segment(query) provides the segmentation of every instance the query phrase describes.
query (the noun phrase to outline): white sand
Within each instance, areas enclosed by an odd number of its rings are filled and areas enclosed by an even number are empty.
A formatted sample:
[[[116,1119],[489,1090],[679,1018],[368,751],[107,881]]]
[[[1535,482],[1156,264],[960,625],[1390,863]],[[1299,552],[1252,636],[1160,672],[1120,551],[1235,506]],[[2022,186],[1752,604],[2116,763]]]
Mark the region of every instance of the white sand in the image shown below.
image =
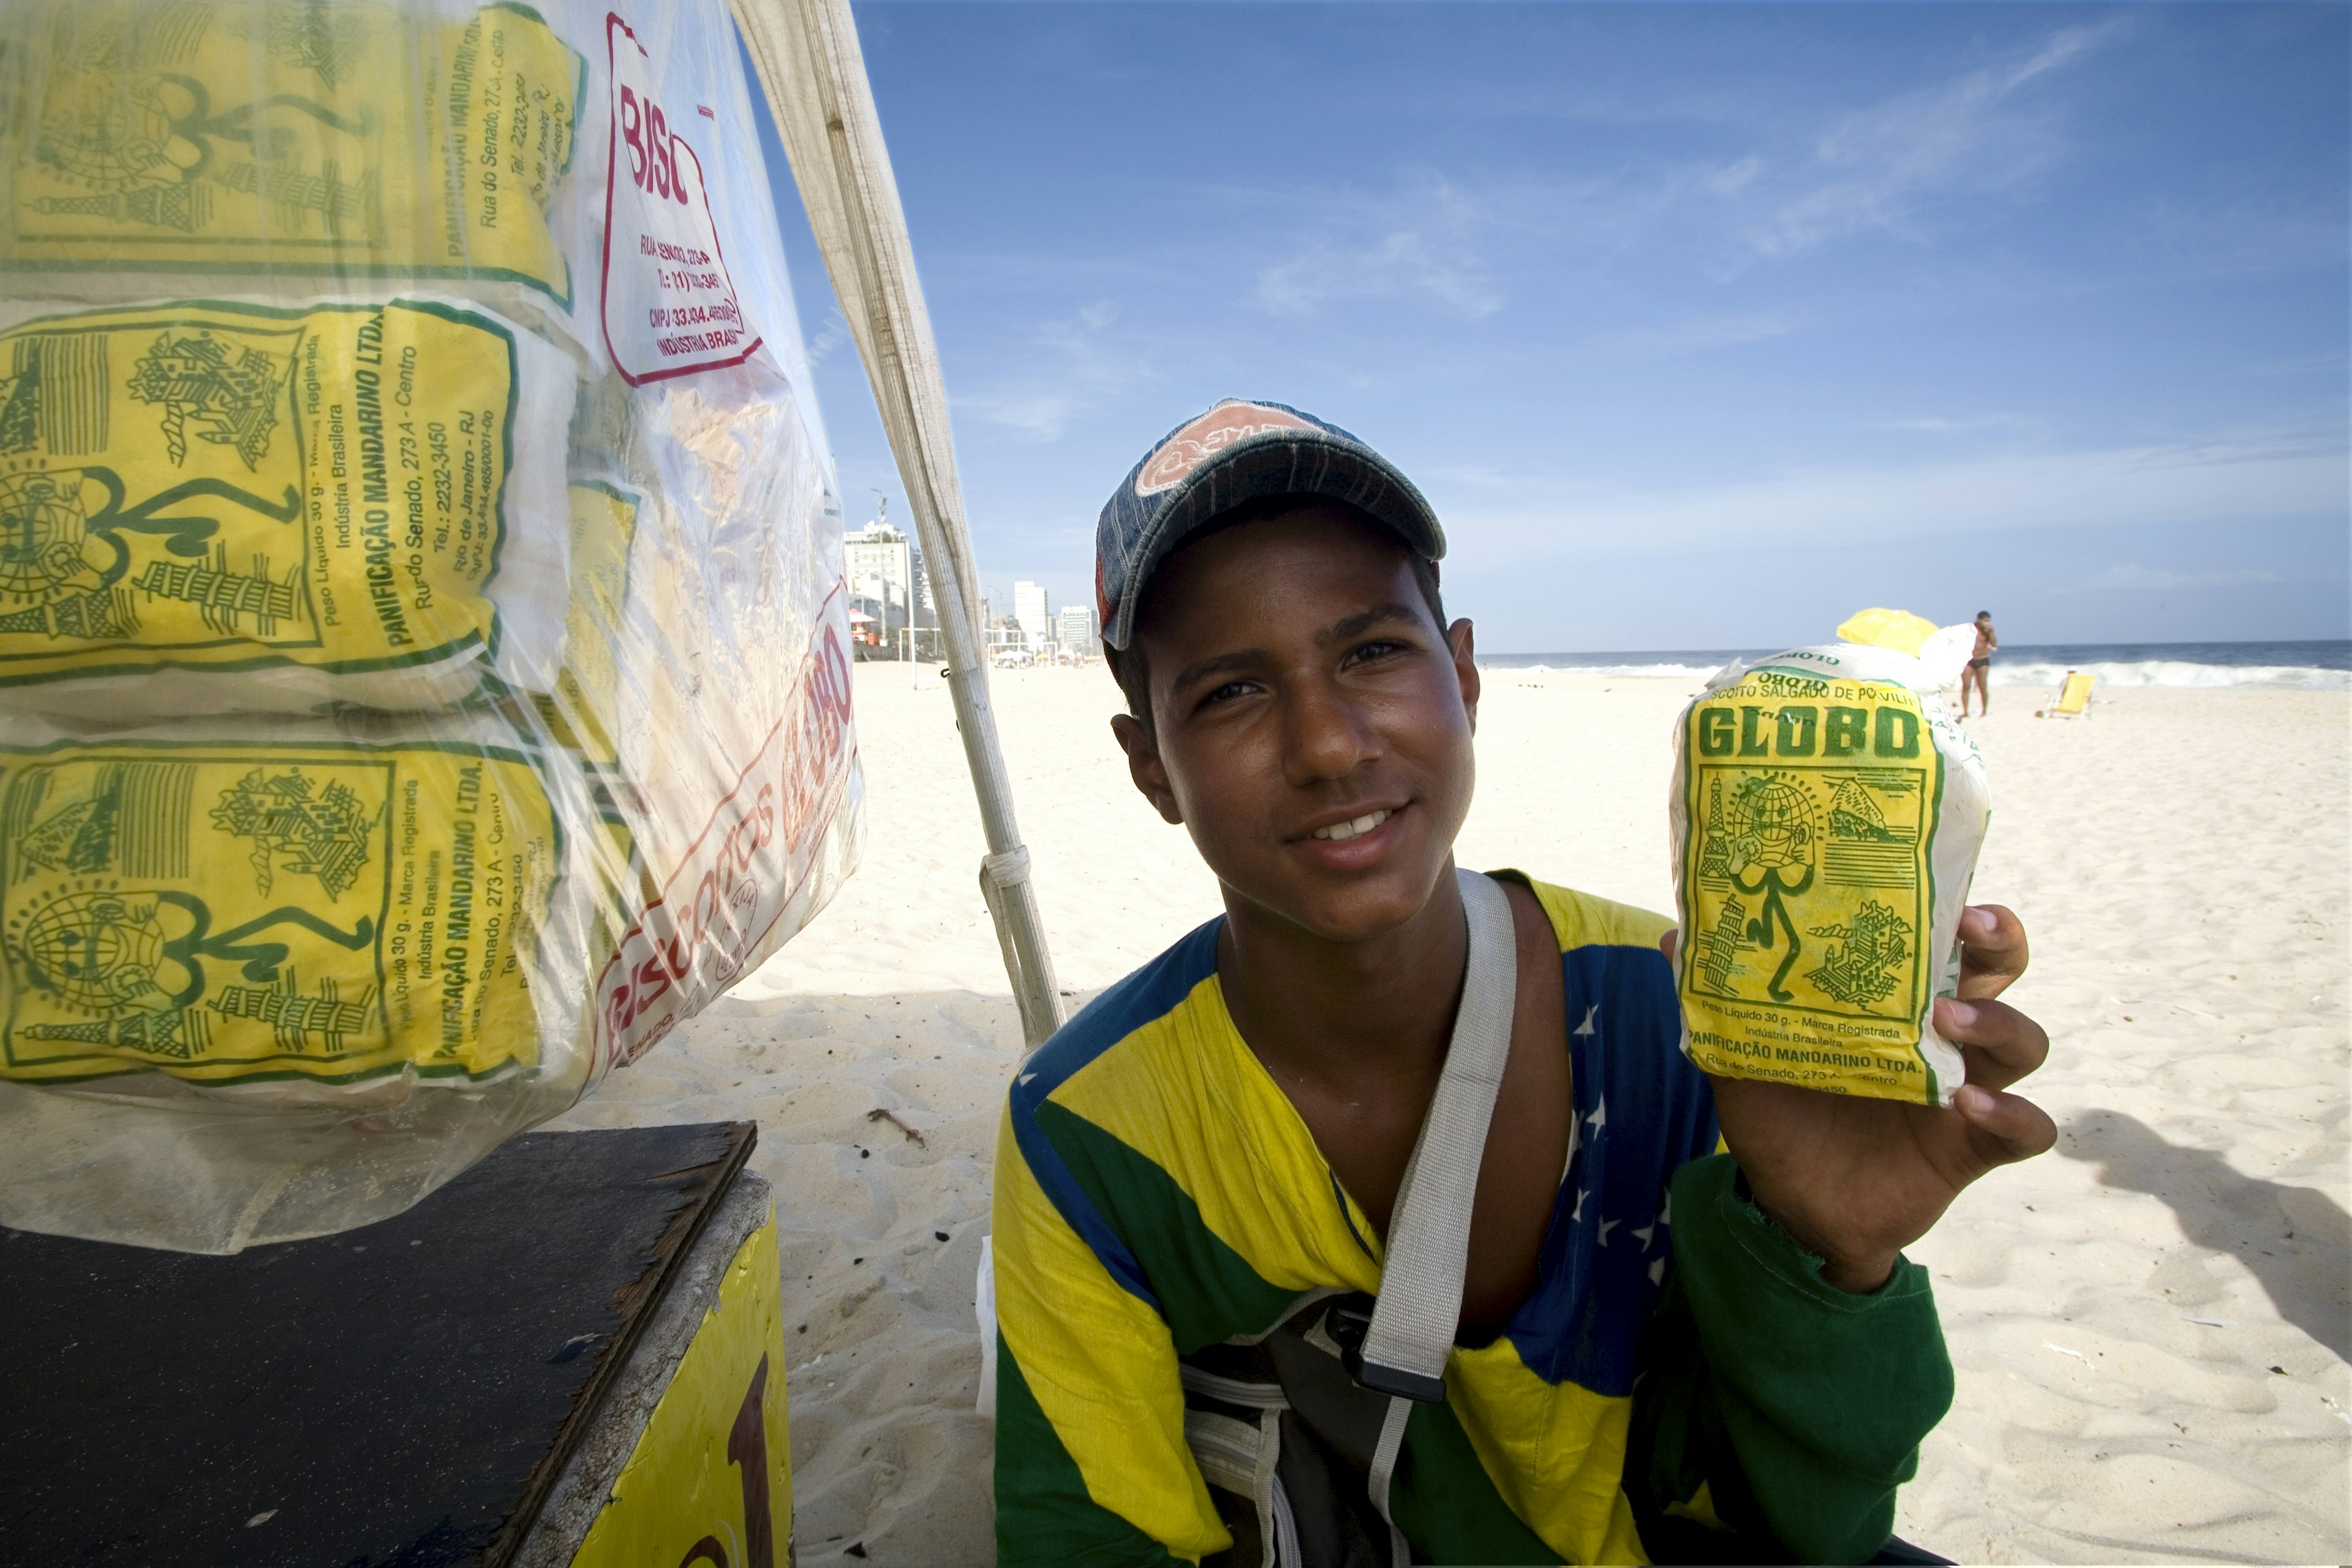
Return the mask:
[[[1954,1411],[1928,1442],[1899,1526],[1908,1537],[1962,1561],[2352,1560],[2352,1222],[2347,1219],[2347,709],[2345,693],[2127,691],[2073,725],[2031,718],[2035,692],[2010,689],[1980,735],[1997,801],[1977,897],[2016,906],[2036,936],[2036,968],[2015,995],[2056,1037],[2053,1064],[2029,1086],[2064,1129],[2059,1152],[1980,1183],[1914,1255],[1932,1268],[1960,1385]],[[803,1563],[833,1563],[854,1543],[876,1564],[979,1564],[991,1560],[988,1428],[971,1413],[979,1363],[971,1306],[1000,1091],[1020,1052],[1017,1022],[974,879],[982,847],[942,681],[883,664],[857,671],[858,727],[871,788],[867,861],[835,907],[763,971],[571,1115],[564,1126],[754,1117],[782,1222],[797,1535]],[[1116,689],[1097,668],[998,674],[993,692],[1062,985],[1079,1002],[1216,911],[1213,881],[1129,785],[1107,728]],[[1481,786],[1462,857],[1664,909],[1667,731],[1686,683],[1490,669],[1482,716]]]

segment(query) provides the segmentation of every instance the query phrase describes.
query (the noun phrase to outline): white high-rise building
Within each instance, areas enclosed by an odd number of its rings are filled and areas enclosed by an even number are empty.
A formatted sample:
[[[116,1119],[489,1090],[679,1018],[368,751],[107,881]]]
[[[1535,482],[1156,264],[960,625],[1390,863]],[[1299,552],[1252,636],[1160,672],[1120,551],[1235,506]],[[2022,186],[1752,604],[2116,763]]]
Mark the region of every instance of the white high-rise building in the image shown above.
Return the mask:
[[[1059,641],[1062,647],[1071,653],[1091,657],[1098,652],[1098,630],[1095,607],[1084,605],[1070,605],[1063,607],[1057,617]]]
[[[852,607],[873,618],[869,625],[881,647],[898,648],[901,630],[915,623],[911,616],[914,565],[911,545],[896,530],[878,521],[865,530],[845,534],[844,556],[845,576]]]
[[[903,651],[901,634],[908,626],[925,631],[937,626],[920,549],[887,521],[887,500],[883,510],[864,530],[845,531],[844,569],[851,607],[872,618],[866,625],[880,646]]]
[[[1033,647],[1042,647],[1055,641],[1055,628],[1051,618],[1046,591],[1043,585],[1033,582],[1015,582],[1013,616],[1028,637]]]

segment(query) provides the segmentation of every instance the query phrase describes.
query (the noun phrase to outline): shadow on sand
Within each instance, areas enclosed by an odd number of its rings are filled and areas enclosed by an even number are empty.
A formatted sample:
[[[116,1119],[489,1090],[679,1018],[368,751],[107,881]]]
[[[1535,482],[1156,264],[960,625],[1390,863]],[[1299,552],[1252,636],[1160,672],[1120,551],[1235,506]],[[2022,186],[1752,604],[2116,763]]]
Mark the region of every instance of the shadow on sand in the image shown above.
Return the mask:
[[[2341,1360],[2352,1361],[2352,1215],[2319,1189],[2251,1178],[2237,1172],[2218,1153],[2172,1142],[2127,1113],[2095,1109],[2073,1121],[2060,1142],[2061,1152],[2068,1158],[2097,1163],[2101,1184],[2152,1194],[2172,1209],[2186,1237],[2197,1247],[2235,1258],[2254,1275],[2281,1315]]]

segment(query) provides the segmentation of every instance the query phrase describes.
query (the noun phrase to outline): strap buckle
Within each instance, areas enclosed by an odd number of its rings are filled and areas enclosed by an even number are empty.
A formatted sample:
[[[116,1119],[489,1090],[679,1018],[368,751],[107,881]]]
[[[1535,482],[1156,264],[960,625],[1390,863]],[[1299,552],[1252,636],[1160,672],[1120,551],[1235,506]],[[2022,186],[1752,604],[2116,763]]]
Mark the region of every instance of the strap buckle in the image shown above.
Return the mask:
[[[1376,1393],[1427,1404],[1443,1404],[1447,1396],[1444,1376],[1432,1377],[1404,1369],[1365,1361],[1362,1348],[1370,1328],[1377,1300],[1360,1293],[1335,1300],[1325,1313],[1324,1331],[1339,1349],[1343,1367],[1357,1385]]]

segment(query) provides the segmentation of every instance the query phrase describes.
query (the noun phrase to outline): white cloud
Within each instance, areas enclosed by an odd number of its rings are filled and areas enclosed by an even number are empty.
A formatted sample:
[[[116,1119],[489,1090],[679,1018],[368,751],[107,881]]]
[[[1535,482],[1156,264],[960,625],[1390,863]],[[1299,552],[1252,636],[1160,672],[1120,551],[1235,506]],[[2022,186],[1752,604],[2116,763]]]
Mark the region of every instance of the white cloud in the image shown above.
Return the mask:
[[[2021,89],[2095,50],[2116,37],[2123,23],[2060,28],[2033,49],[2000,65],[1975,68],[1946,81],[1843,116],[1815,138],[1811,162],[1790,169],[1782,181],[1749,176],[1734,188],[1764,193],[1763,210],[1749,214],[1741,224],[1748,242],[1759,255],[1773,258],[1790,258],[1868,229],[1913,232],[1926,205],[1958,192],[2009,188],[2027,179],[2054,160],[2061,143],[2053,129],[2024,101]]]
[[[2134,564],[2119,564],[2104,570],[2076,585],[2076,591],[2142,591],[2271,584],[2285,581],[2277,574],[2254,569],[2187,572]]]
[[[2035,88],[2105,46],[2126,23],[2062,27],[2011,56],[1857,110],[1827,110],[1796,134],[1763,135],[1754,149],[1701,159],[1633,160],[1588,175],[1477,180],[1429,169],[1403,169],[1385,186],[1212,188],[1199,194],[1226,207],[1255,208],[1271,258],[1256,269],[1255,299],[1275,314],[1309,315],[1349,300],[1415,301],[1467,322],[1489,319],[1511,304],[1511,280],[1533,273],[1555,287],[1578,271],[1660,251],[1727,282],[1761,260],[1788,260],[1874,230],[1923,237],[1955,200],[2015,191],[2063,154],[2056,102]],[[1738,345],[1798,330],[1804,324],[1783,313],[1712,316],[1657,328],[1617,345],[1641,353],[1680,353]]]
[[[956,405],[993,424],[1024,434],[1040,443],[1058,440],[1080,401],[1066,392],[1023,392],[1001,388],[958,396]]]
[[[1750,154],[1727,165],[1703,168],[1698,172],[1696,182],[1699,187],[1714,195],[1729,195],[1750,185],[1767,169],[1765,159]]]
[[[1876,426],[1882,429],[1938,435],[1962,434],[1979,430],[2028,425],[2033,423],[2024,416],[2009,413],[1998,413],[1961,418],[1933,416],[1883,420]]]
[[[2331,373],[2340,376],[2344,374],[2347,355],[2341,350],[2323,353],[2264,362],[2240,367],[2235,374],[2254,377],[2281,377]]]
[[[1255,293],[1260,306],[1279,314],[1307,314],[1337,300],[1423,297],[1454,315],[1473,321],[1493,315],[1507,301],[1480,258],[1482,244],[1497,222],[1496,204],[1443,178],[1421,174],[1400,192],[1370,196],[1343,192],[1309,199],[1326,232],[1304,241],[1290,256],[1260,270]]]
[[[2230,522],[2346,513],[2347,507],[2347,456],[2339,439],[2282,434],[2186,444],[2008,455],[1901,468],[1811,468],[1724,485],[1603,493],[1528,482],[1526,491],[1560,498],[1542,510],[1440,506],[1458,553],[1497,567],[1602,556],[1646,556],[1694,551],[1865,547],[1895,539],[2038,527]]]
[[[950,393],[954,410],[1018,433],[1036,443],[1051,443],[1061,438],[1074,416],[1152,377],[1149,356],[1138,343],[1109,341],[1119,314],[1113,302],[1100,301],[1081,306],[1068,318],[1042,323],[1000,357],[1001,362],[1020,365],[971,389]]]
[[[1738,346],[1781,337],[1801,330],[1808,322],[1792,311],[1771,310],[1691,316],[1614,334],[1606,345],[1614,351],[1642,358],[1666,357]]]
[[[824,323],[815,335],[808,341],[805,350],[807,362],[814,368],[830,355],[852,342],[853,337],[845,320],[836,305],[828,309]]]

